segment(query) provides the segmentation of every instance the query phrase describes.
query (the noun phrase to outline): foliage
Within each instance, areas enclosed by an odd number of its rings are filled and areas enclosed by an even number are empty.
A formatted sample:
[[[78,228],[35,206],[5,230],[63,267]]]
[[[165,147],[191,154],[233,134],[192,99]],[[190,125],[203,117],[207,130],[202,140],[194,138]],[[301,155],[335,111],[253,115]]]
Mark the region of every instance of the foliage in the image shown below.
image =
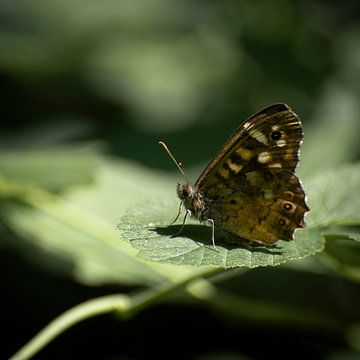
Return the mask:
[[[12,310],[3,325],[9,329],[14,324],[14,337],[24,339],[48,321],[44,308],[35,309],[34,305],[55,294],[54,289],[36,281],[29,281],[21,266],[24,262],[35,275],[38,269],[51,280],[63,279],[78,289],[91,289],[105,295],[111,285],[123,293],[115,297],[92,302],[69,312],[68,327],[83,319],[85,308],[88,316],[115,310],[124,319],[162,301],[176,301],[178,307],[170,330],[174,334],[185,303],[207,312],[206,319],[215,314],[221,321],[206,322],[200,331],[205,331],[216,323],[218,336],[229,336],[228,327],[236,328],[235,335],[223,344],[237,344],[236,355],[258,357],[258,333],[251,335],[252,327],[261,334],[267,356],[281,357],[284,346],[272,346],[279,336],[286,343],[300,337],[299,350],[311,342],[316,354],[303,353],[301,357],[337,357],[336,346],[352,354],[358,349],[360,319],[358,313],[360,269],[359,135],[360,91],[358,2],[281,1],[275,2],[194,1],[172,2],[164,0],[108,1],[13,0],[0,2],[1,27],[0,32],[0,73],[3,98],[0,134],[0,262],[6,275],[3,287],[4,308]],[[299,174],[306,190],[311,211],[306,217],[307,229],[297,231],[295,242],[279,242],[275,249],[230,246],[217,234],[217,253],[210,243],[210,228],[190,222],[180,236],[172,237],[180,225],[169,225],[178,208],[174,189],[180,175],[168,173],[172,166],[157,144],[158,140],[165,140],[194,180],[227,137],[246,117],[270,103],[286,102],[301,116],[305,131]],[[50,310],[57,302],[62,309],[89,296],[76,297],[76,291],[65,289],[56,300],[46,302]],[[24,327],[23,334],[17,323],[32,319],[31,313],[37,318],[34,331]],[[115,354],[135,358],[136,344],[124,355],[124,345]],[[6,341],[11,347],[2,357],[7,358],[21,343]],[[202,355],[216,348],[216,341],[199,351]],[[33,291],[25,303],[22,295],[29,286]],[[189,318],[189,339],[195,326]],[[130,332],[123,332],[124,343],[128,341]]]

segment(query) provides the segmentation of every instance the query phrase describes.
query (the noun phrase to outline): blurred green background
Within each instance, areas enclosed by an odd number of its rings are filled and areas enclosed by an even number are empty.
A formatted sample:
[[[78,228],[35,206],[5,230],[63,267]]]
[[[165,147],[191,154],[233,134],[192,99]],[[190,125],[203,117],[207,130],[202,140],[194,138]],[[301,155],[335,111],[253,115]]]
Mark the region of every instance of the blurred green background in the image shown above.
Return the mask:
[[[300,174],[305,178],[321,170],[360,159],[360,6],[358,1],[234,1],[107,0],[102,2],[93,0],[0,0],[0,79],[2,112],[0,134],[0,181],[0,262],[3,275],[2,296],[7,342],[0,344],[0,357],[7,357],[58,314],[81,301],[99,295],[149,286],[149,276],[142,272],[141,279],[108,270],[108,254],[101,263],[93,263],[87,240],[76,236],[74,242],[62,225],[52,223],[22,203],[22,193],[27,186],[42,190],[32,194],[31,204],[43,204],[44,192],[54,194],[84,212],[103,220],[105,228],[113,230],[128,207],[150,198],[174,196],[174,187],[180,176],[157,142],[164,139],[195,181],[198,174],[235,128],[251,114],[273,103],[285,102],[296,111],[304,122],[305,136]],[[155,306],[127,322],[119,322],[110,317],[92,320],[74,328],[50,345],[38,358],[62,358],[70,355],[103,358],[144,358],[150,354],[163,358],[169,355],[165,347],[176,348],[178,358],[266,358],[270,355],[285,358],[291,353],[293,358],[307,357],[332,359],[355,358],[360,332],[349,330],[360,323],[358,283],[324,270],[319,263],[296,267],[254,270],[237,282],[235,277],[223,286],[251,297],[291,304],[294,308],[313,306],[320,310],[326,301],[325,312],[343,318],[340,328],[315,331],[294,326],[288,331],[285,324],[275,327],[265,323],[252,324],[240,319],[223,318],[221,314],[186,302]],[[206,342],[199,341],[200,334],[206,337]],[[111,259],[117,265],[122,259]]]

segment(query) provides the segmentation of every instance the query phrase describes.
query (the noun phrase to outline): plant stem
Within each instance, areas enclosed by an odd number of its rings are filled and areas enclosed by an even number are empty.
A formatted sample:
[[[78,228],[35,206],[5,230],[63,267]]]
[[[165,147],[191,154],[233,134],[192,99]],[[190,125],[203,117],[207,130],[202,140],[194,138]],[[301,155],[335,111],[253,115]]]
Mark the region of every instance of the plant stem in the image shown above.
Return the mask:
[[[18,360],[29,359],[42,349],[54,339],[66,330],[76,324],[91,317],[114,311],[124,312],[129,308],[131,301],[129,297],[125,295],[120,294],[118,295],[114,295],[102,297],[87,301],[76,306],[66,311],[52,321],[9,359],[12,360]]]
[[[82,303],[66,311],[52,321],[8,360],[25,360],[29,359],[37,353],[53,340],[66,330],[78,323],[89,318],[107,313],[111,313],[115,312],[124,316],[129,316],[164,298],[175,291],[184,287],[188,284],[198,282],[204,285],[208,282],[203,279],[196,280],[200,277],[214,273],[219,271],[219,269],[214,269],[210,270],[206,270],[206,273],[197,273],[194,277],[190,277],[178,283],[171,283],[167,282],[162,286],[152,288],[138,293],[131,297],[124,294],[111,295],[97,298]],[[201,294],[195,287],[194,290],[189,289],[190,292]]]

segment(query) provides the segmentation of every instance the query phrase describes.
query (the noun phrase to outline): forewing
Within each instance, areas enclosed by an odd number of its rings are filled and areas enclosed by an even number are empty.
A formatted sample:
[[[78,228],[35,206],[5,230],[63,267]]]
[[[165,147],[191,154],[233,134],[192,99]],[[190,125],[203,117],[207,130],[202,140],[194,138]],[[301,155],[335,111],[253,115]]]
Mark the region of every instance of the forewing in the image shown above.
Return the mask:
[[[225,182],[221,182],[207,190],[204,195],[209,201],[211,211],[209,217],[214,220],[215,226],[242,238],[268,244],[274,244],[278,239],[291,240],[295,229],[305,227],[304,218],[305,212],[309,210],[305,202],[305,194],[297,177],[288,170],[270,168],[263,171],[252,171],[233,178]]]
[[[228,180],[238,175],[260,169],[275,168],[279,168],[286,169],[293,172],[298,162],[298,154],[303,135],[301,123],[297,115],[286,104],[276,104],[265,109],[252,116],[233,133],[215,157],[205,169],[197,181],[195,185],[201,193],[207,188]]]

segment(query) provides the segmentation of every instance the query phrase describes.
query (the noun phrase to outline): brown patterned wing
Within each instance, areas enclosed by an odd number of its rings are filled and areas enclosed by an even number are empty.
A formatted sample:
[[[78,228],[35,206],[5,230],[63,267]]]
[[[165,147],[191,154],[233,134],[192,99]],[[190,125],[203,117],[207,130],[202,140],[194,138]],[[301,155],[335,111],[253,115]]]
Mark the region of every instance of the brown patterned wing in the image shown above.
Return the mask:
[[[304,213],[309,210],[305,201],[305,194],[298,179],[294,173],[297,164],[299,160],[298,154],[303,135],[301,122],[295,113],[285,104],[277,104],[264,109],[253,116],[235,131],[201,175],[195,185],[197,190],[205,200],[209,208],[208,218],[213,219],[215,226],[246,239],[271,244],[280,239],[288,240],[292,239],[295,228],[304,227]]]
[[[289,240],[293,239],[294,229],[305,226],[304,219],[305,212],[309,210],[305,202],[305,195],[298,178],[287,170],[271,168],[263,171],[252,171],[233,178],[226,182],[220,183],[208,189],[204,196],[210,200],[210,210],[209,217],[213,219],[216,227],[245,239],[267,244],[274,244],[278,239]]]
[[[286,104],[275,104],[257,113],[250,118],[233,133],[215,157],[205,169],[194,186],[201,192],[205,189],[219,183],[227,180],[239,174],[261,169],[274,168],[281,168],[289,170],[293,172],[298,162],[298,154],[303,135],[301,123],[297,115]]]

